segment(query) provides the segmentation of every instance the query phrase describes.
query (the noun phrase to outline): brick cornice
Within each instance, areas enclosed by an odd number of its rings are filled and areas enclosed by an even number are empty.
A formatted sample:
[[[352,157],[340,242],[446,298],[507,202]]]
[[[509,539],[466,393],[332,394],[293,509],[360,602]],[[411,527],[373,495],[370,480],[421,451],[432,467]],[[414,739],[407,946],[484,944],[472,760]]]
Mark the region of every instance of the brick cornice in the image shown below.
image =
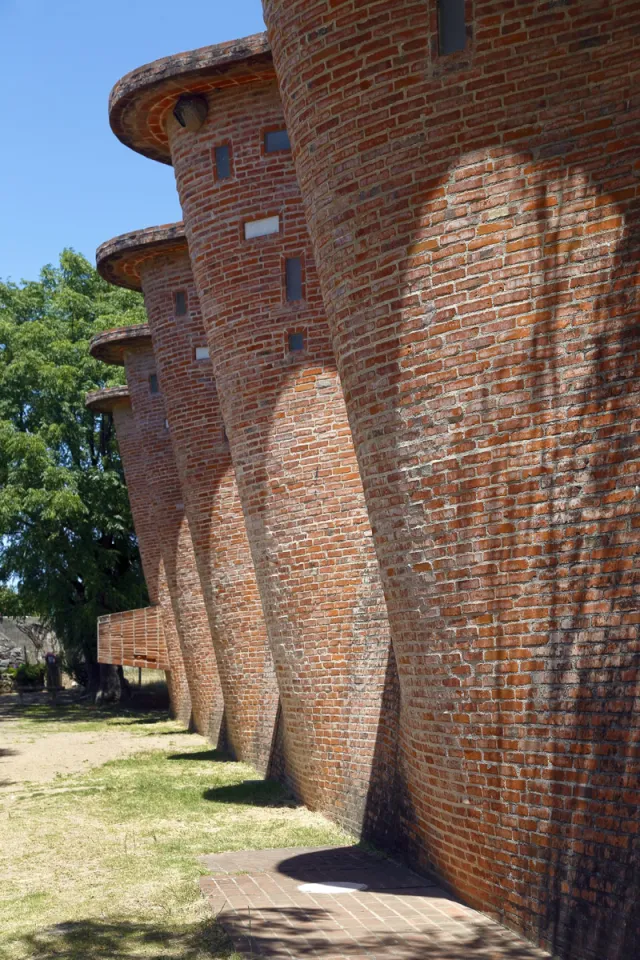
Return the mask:
[[[126,349],[141,346],[151,346],[151,337],[148,324],[136,325],[108,330],[93,337],[90,342],[89,349],[91,356],[108,364],[124,366],[124,353]]]
[[[141,265],[157,256],[174,252],[182,254],[188,252],[183,222],[156,226],[121,235],[105,242],[96,250],[96,263],[98,272],[109,283],[137,291],[142,291],[141,276]]]
[[[130,397],[128,387],[123,385],[105,388],[87,393],[85,400],[85,406],[94,413],[111,413],[114,407],[120,405],[130,405]]]
[[[140,67],[121,78],[112,89],[109,100],[109,116],[112,130],[121,141],[132,149],[154,160],[171,165],[171,159],[166,124],[178,98],[185,94],[206,94],[216,89],[273,79],[275,75],[267,34],[264,32],[247,37],[166,57]]]

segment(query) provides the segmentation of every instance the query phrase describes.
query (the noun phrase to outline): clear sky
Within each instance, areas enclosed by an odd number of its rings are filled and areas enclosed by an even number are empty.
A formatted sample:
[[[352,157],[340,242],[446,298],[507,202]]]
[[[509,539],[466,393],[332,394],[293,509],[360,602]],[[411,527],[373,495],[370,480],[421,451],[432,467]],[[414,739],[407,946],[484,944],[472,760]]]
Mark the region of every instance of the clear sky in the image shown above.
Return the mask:
[[[126,72],[159,57],[263,31],[261,0],[0,0],[0,89],[2,93],[2,119],[0,123],[0,280],[36,279],[42,265],[57,262],[60,251],[69,245],[92,260],[98,244],[122,232],[181,219],[172,168],[144,158],[123,146],[109,130],[106,101],[112,85]]]

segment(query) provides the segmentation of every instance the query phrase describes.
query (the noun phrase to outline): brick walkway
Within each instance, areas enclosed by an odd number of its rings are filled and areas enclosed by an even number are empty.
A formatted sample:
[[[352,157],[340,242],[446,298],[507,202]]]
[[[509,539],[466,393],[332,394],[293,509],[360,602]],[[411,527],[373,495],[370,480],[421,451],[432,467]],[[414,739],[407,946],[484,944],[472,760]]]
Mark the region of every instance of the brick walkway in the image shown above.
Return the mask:
[[[212,875],[201,879],[201,889],[237,949],[247,957],[266,957],[275,960],[481,960],[541,960],[550,956],[486,917],[460,904],[434,883],[403,866],[352,847],[331,848],[240,851],[200,858]],[[314,887],[303,889],[308,884],[334,884],[334,893]],[[366,885],[367,890],[356,890],[348,885]]]

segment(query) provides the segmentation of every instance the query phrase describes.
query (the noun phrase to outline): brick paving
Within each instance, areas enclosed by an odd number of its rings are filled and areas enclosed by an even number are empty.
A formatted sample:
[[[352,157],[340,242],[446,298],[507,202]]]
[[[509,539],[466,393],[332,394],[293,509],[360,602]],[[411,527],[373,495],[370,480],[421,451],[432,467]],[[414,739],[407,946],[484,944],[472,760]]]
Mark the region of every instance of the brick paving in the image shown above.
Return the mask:
[[[541,960],[550,956],[481,914],[461,904],[432,881],[391,860],[351,847],[325,847],[232,852],[200,858],[211,874],[201,879],[201,889],[239,952],[248,957],[266,957],[275,960],[447,960]],[[299,889],[306,884],[366,884],[367,890],[349,890],[340,894]]]

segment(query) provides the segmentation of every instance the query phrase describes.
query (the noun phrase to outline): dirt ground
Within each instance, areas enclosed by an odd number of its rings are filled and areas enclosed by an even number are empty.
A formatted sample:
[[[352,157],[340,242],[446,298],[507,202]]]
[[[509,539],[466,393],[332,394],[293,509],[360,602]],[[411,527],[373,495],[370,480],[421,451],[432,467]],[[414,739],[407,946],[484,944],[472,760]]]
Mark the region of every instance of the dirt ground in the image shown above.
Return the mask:
[[[33,725],[26,726],[16,711],[17,701],[15,695],[0,696],[0,787],[10,791],[26,782],[43,783],[64,775],[87,771],[108,761],[126,757],[142,750],[193,750],[206,745],[205,739],[195,734],[164,729],[157,734],[145,732],[143,742],[138,728],[117,726],[107,729],[101,724],[99,729],[94,729],[92,724],[77,724],[81,729],[74,729],[74,723],[61,724],[62,730],[51,729],[50,723],[35,730]]]

